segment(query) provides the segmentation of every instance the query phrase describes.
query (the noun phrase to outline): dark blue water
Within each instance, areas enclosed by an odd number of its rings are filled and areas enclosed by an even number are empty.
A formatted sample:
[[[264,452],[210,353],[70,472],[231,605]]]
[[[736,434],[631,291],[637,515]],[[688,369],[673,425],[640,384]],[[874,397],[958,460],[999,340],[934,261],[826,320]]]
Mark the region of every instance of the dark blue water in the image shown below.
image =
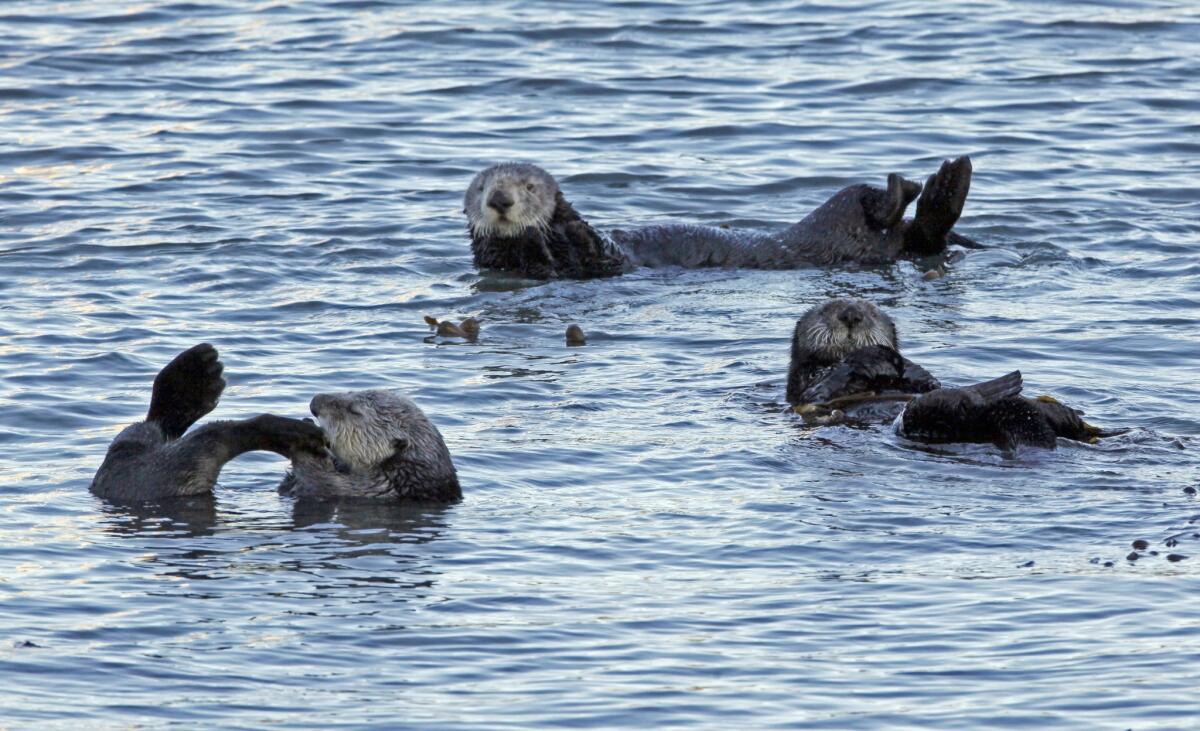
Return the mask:
[[[1200,484],[1200,259],[1200,8],[1184,2],[841,2],[401,3],[378,0],[189,3],[30,0],[0,6],[0,722],[0,728],[846,728],[1193,729],[1200,719],[1200,504],[1182,489]],[[536,285],[477,275],[470,262],[460,197],[474,172],[495,160],[531,159],[557,175],[573,203],[600,228],[682,220],[774,229],[799,218],[840,186],[900,172],[918,180],[957,154],[971,154],[976,176],[960,230],[988,245],[931,282],[914,266],[785,272],[643,270],[616,280]],[[215,416],[301,415],[314,392],[385,386],[409,391],[443,429],[467,496],[446,510],[302,511],[273,491],[285,462],[253,455],[229,465],[214,498],[169,510],[109,507],[86,490],[110,438],[145,411],[152,375],[177,351],[205,339],[221,348],[230,385]],[[869,296],[896,318],[907,354],[951,384],[1022,370],[1031,393],[1053,393],[1126,437],[1006,458],[990,447],[918,448],[880,428],[811,427],[780,413],[791,326],[803,309],[829,295]],[[430,339],[424,315],[481,318],[478,344]],[[590,332],[588,347],[565,349],[561,334],[570,321]],[[1138,561],[1125,559],[1134,538],[1151,543]]]

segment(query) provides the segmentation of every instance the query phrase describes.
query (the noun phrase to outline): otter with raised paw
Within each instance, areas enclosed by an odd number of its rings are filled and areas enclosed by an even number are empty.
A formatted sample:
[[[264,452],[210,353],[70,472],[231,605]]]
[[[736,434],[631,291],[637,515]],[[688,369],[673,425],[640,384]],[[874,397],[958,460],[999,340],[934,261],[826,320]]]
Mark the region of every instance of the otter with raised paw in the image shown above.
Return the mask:
[[[686,224],[657,225],[600,234],[581,217],[563,195],[555,178],[538,166],[526,163],[502,163],[479,172],[469,184],[464,201],[474,262],[478,268],[510,272],[535,279],[607,277],[622,274],[640,266],[724,267],[782,269],[845,264],[889,264],[904,256],[940,255],[950,243],[975,248],[974,242],[951,231],[960,216],[969,190],[972,168],[968,156],[946,162],[922,185],[892,173],[885,189],[862,184],[845,187],[804,218],[780,233],[762,233]],[[916,217],[904,220],[903,213],[913,200],[917,201]]]
[[[441,434],[418,406],[408,398],[389,390],[368,390],[336,394],[319,394],[312,399],[310,409],[328,438],[331,451],[320,455],[309,453],[293,459],[293,468],[279,487],[279,492],[303,499],[329,500],[364,499],[430,503],[446,503],[460,500],[462,495],[456,472]]]
[[[939,387],[939,382],[923,368],[900,355],[895,323],[871,302],[858,298],[834,298],[812,307],[796,323],[793,334],[786,397],[791,406],[825,405],[835,402],[886,400],[930,391]]]
[[[1021,445],[1055,449],[1058,436],[1075,441],[1094,443],[1100,438],[1114,435],[1121,432],[1109,432],[1089,424],[1082,419],[1081,413],[1048,396],[1029,398],[1021,396],[1023,381],[1019,370],[996,379],[962,388],[940,388],[924,394],[909,402],[898,424],[898,433],[906,438],[927,443],[950,443],[959,442],[992,443],[1009,452]]]
[[[224,464],[248,451],[271,451],[294,460],[303,455],[314,455],[326,452],[325,434],[311,422],[266,414],[243,420],[214,421],[185,434],[196,421],[214,409],[226,385],[222,376],[223,368],[215,348],[204,342],[179,354],[155,378],[147,418],[126,428],[113,440],[91,486],[92,493],[119,502],[137,502],[210,493]]]

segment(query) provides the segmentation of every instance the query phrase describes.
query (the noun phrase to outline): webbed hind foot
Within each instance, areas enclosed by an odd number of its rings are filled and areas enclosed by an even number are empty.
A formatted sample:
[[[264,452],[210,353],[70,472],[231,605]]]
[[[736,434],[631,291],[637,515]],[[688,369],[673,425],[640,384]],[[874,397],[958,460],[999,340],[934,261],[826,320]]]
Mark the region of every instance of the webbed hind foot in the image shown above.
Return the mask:
[[[944,161],[938,172],[929,177],[917,201],[916,216],[905,231],[905,249],[913,253],[926,255],[939,253],[946,247],[947,237],[961,215],[969,191],[972,173],[972,165],[968,156],[962,156],[956,159]]]
[[[146,421],[156,422],[168,439],[177,439],[194,423],[215,408],[226,384],[222,377],[223,367],[216,349],[208,343],[201,343],[181,353],[159,372],[154,380],[153,391]]]

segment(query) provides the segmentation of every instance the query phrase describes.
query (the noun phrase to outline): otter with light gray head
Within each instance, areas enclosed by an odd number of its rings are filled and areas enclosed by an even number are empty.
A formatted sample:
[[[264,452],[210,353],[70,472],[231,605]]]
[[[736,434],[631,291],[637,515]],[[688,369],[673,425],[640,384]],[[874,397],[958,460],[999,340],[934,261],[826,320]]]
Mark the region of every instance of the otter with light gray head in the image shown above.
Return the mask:
[[[178,355],[155,378],[147,418],[124,429],[112,442],[90,488],[97,495],[116,502],[130,503],[211,493],[223,465],[237,456],[250,451],[270,451],[295,460],[302,455],[314,455],[326,452],[325,434],[310,422],[267,414],[243,420],[214,421],[185,434],[194,423],[215,408],[224,389],[223,366],[214,347],[204,342]]]
[[[322,500],[363,499],[429,503],[446,503],[461,500],[462,493],[449,452],[439,431],[413,401],[391,390],[366,390],[336,394],[319,394],[311,400],[310,409],[327,436],[332,450],[324,455],[307,454],[293,460],[293,469],[279,487],[280,492],[300,498]]]
[[[685,224],[657,225],[600,234],[579,215],[563,195],[555,178],[538,166],[526,163],[502,163],[479,172],[469,184],[464,201],[474,262],[479,268],[510,272],[537,279],[606,277],[621,274],[640,266],[724,267],[784,269],[845,264],[888,264],[903,256],[940,255],[950,243],[975,248],[976,243],[951,231],[961,213],[969,190],[972,168],[967,156],[944,162],[923,186],[892,173],[885,189],[862,184],[845,187],[803,219],[780,233],[761,233]],[[914,219],[903,219],[904,211],[915,198],[918,207]]]
[[[923,393],[940,387],[938,381],[923,368],[900,355],[895,323],[872,302],[859,298],[834,298],[812,307],[796,323],[792,339],[786,398],[791,405],[821,403],[858,393],[868,392]]]

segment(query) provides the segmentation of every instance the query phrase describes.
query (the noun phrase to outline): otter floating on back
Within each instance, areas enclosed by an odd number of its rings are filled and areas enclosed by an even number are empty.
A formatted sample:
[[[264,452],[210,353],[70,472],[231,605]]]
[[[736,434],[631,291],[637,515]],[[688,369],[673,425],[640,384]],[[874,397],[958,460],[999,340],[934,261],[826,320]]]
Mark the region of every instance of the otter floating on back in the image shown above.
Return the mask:
[[[211,422],[185,435],[190,426],[215,408],[225,385],[223,367],[214,347],[204,342],[181,353],[159,372],[155,379],[147,418],[126,428],[113,440],[91,484],[92,493],[119,502],[137,502],[210,493],[224,464],[247,451],[270,451],[295,460],[302,455],[315,455],[326,451],[325,435],[310,422],[267,414],[243,420]]]
[[[810,308],[796,324],[793,335],[786,398],[792,406],[832,408],[831,403],[851,402],[856,395],[891,396],[907,403],[897,423],[897,432],[910,440],[932,443],[976,442],[993,443],[1008,451],[1022,445],[1054,449],[1057,437],[1088,442],[1122,432],[1102,430],[1083,421],[1081,413],[1048,396],[1029,398],[1020,396],[1023,384],[1019,370],[1000,378],[961,388],[942,388],[934,376],[899,353],[895,323],[872,303],[858,298],[834,298]]]
[[[454,502],[461,499],[462,493],[449,452],[439,431],[413,401],[395,392],[387,390],[367,390],[337,394],[319,394],[311,400],[310,409],[328,437],[331,453],[302,455],[293,460],[293,470],[284,479],[278,491],[300,498],[322,500],[363,499],[432,503]]]
[[[185,435],[190,426],[215,408],[225,385],[217,350],[205,342],[181,353],[156,376],[147,420],[128,426],[112,442],[90,488],[97,495],[120,502],[136,502],[210,493],[224,464],[243,453],[256,450],[272,451],[292,460],[292,467],[279,490],[299,497],[323,499],[369,498],[411,502],[452,502],[462,498],[456,473],[441,435],[415,403],[399,394],[382,390],[317,395],[309,407],[320,423],[266,414],[245,420],[211,422]]]
[[[867,391],[909,394],[923,393],[940,387],[938,381],[923,368],[901,356],[894,321],[871,302],[858,298],[834,298],[812,307],[796,323],[792,339],[786,398],[791,405],[822,403]]]
[[[621,274],[640,266],[725,267],[784,269],[843,264],[888,264],[905,255],[935,255],[943,252],[949,243],[975,247],[973,242],[950,231],[960,216],[969,190],[972,168],[968,156],[945,162],[924,186],[892,173],[886,189],[860,184],[843,188],[803,219],[780,233],[761,233],[685,224],[657,225],[600,234],[581,217],[563,195],[556,180],[542,168],[528,163],[502,163],[479,172],[469,184],[464,201],[475,266],[541,279],[606,277]],[[918,211],[913,219],[902,218],[907,207],[916,198]]]

